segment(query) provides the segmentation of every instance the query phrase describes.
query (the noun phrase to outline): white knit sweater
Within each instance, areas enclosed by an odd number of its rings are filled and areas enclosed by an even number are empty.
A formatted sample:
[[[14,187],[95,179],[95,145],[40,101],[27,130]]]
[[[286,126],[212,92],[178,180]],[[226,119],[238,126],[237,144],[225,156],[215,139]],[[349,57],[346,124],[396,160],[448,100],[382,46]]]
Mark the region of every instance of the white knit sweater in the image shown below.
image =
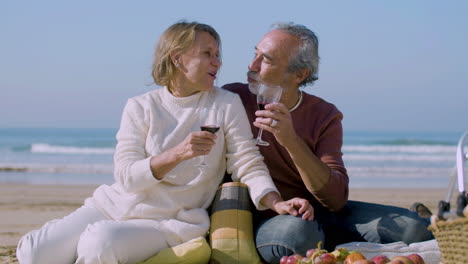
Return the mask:
[[[117,134],[117,144],[114,159],[114,172],[115,182],[112,186],[104,185],[98,187],[91,198],[87,199],[86,203],[95,206],[111,219],[120,220],[141,219],[164,231],[169,245],[173,246],[189,240],[195,237],[205,235],[209,227],[209,218],[205,209],[209,206],[226,171],[232,174],[233,180],[242,182],[248,185],[251,198],[256,207],[260,210],[266,209],[258,203],[264,195],[271,191],[277,191],[252,137],[250,125],[240,98],[235,94],[222,89],[216,88],[209,92],[201,92],[188,97],[175,97],[165,88],[160,88],[139,96],[129,99],[123,112],[120,128]],[[180,163],[160,180],[154,179],[150,167],[150,158],[163,152],[181,143],[190,132],[201,130],[198,115],[199,108],[208,105],[224,110],[224,119],[220,129],[217,133],[216,145],[205,158],[207,165],[204,169],[197,168],[202,158],[197,157]]]

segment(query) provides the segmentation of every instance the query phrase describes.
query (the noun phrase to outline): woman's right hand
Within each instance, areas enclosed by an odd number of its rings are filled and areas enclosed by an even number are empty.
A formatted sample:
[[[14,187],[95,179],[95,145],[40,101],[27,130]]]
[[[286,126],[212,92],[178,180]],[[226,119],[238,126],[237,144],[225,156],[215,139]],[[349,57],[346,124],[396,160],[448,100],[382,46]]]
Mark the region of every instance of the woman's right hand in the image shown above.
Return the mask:
[[[217,136],[207,131],[198,131],[191,133],[180,143],[174,147],[169,150],[158,155],[152,157],[150,163],[151,170],[154,177],[159,180],[163,179],[164,176],[181,162],[195,157],[203,155],[207,155],[211,150],[215,144]]]
[[[190,159],[194,157],[201,156],[209,154],[209,153],[215,144],[217,136],[216,135],[206,131],[198,131],[196,132],[192,132],[179,144],[174,148],[175,154],[177,156],[182,160],[186,160]]]

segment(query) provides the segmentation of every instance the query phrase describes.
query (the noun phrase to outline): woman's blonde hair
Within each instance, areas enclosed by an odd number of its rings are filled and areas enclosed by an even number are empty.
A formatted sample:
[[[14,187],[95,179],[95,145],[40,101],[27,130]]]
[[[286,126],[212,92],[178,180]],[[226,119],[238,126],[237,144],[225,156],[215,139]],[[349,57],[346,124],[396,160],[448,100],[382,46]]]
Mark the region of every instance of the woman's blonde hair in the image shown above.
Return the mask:
[[[173,78],[177,68],[171,58],[171,54],[176,53],[183,52],[190,48],[194,41],[197,32],[207,32],[213,37],[218,44],[219,53],[221,53],[221,40],[219,35],[214,28],[208,25],[195,22],[190,22],[182,21],[174,24],[164,31],[156,46],[152,68],[152,76],[155,83],[161,86],[168,86]]]

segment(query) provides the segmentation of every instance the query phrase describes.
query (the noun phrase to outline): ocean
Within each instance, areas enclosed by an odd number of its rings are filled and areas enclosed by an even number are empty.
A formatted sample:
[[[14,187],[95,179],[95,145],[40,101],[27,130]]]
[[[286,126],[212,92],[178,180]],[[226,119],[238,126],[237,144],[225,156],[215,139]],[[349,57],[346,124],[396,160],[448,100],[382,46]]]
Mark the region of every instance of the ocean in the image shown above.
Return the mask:
[[[113,153],[116,142],[115,137],[117,129],[77,129],[63,128],[59,129],[45,128],[0,128],[0,183],[57,184],[109,184],[113,182]],[[344,131],[343,157],[350,179],[350,187],[371,187],[422,188],[446,188],[455,163],[456,146],[462,133],[452,132],[429,133],[417,132],[382,132]]]

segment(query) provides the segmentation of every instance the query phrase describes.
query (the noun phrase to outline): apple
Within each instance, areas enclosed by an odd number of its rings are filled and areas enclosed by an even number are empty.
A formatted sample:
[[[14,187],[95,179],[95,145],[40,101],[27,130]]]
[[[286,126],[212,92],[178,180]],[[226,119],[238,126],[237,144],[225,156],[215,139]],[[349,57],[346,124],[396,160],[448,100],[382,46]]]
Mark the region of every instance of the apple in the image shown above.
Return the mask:
[[[329,253],[323,253],[320,255],[315,257],[313,261],[314,264],[336,264],[337,262],[335,256]]]
[[[414,264],[414,262],[410,259],[404,256],[397,256],[393,258],[392,257],[392,262],[390,263],[394,264],[393,263],[394,260],[398,260],[401,261],[402,264]],[[396,263],[398,263],[397,261]]]
[[[355,261],[363,259],[365,260],[366,259],[364,255],[357,251],[351,251],[347,257],[346,258],[344,262],[344,264],[353,264]]]
[[[352,263],[354,264],[375,264],[375,262],[371,260],[363,259],[359,260],[356,261]]]
[[[376,263],[374,264],[385,264],[390,262],[390,260],[387,256],[383,255],[377,255],[370,259]]]
[[[419,255],[415,253],[413,254],[407,255],[406,257],[412,260],[414,264],[425,264],[425,263],[422,257]]]
[[[283,256],[280,260],[280,264],[287,264],[288,258],[288,256]]]
[[[391,264],[406,264],[401,260],[395,259],[397,260],[392,260],[388,263]]]

